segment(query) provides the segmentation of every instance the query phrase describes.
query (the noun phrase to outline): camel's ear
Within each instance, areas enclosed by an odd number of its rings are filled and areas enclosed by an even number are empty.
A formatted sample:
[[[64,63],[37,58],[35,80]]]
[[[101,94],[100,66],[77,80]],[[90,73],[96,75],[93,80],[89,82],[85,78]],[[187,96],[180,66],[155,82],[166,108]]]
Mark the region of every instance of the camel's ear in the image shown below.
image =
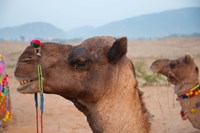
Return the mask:
[[[122,38],[117,39],[114,43],[110,49],[108,53],[108,59],[110,63],[117,63],[117,61],[119,61],[127,52],[127,39],[126,37],[122,37]]]
[[[193,60],[192,55],[188,54],[186,54],[184,58],[184,62],[187,64],[188,64]]]

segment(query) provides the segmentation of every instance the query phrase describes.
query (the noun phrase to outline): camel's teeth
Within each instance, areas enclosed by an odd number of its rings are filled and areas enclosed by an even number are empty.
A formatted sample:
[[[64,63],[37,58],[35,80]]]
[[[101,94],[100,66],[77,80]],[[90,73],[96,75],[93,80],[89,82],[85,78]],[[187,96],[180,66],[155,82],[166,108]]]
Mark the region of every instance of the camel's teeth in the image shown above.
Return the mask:
[[[19,80],[20,85],[24,85],[29,83],[35,80]]]
[[[19,81],[21,86],[22,85],[32,82],[31,81],[31,80],[21,80]]]
[[[23,83],[23,81],[20,81],[21,86]]]

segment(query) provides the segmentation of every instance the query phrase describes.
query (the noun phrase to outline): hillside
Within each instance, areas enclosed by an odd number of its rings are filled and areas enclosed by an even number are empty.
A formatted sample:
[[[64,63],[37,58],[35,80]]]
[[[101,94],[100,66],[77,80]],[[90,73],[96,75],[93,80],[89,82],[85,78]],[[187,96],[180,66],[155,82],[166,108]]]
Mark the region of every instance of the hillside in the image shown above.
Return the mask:
[[[95,28],[91,26],[81,26],[83,27],[78,27],[73,29],[69,31],[67,31],[67,34],[68,38],[83,38],[88,36]]]
[[[91,36],[100,35],[106,35],[118,37],[123,36],[127,36],[130,38],[159,38],[174,35],[187,35],[200,34],[200,8],[194,7],[190,7],[192,8],[185,8],[174,10],[166,11],[158,13],[149,14],[135,17],[128,18],[123,20],[115,21],[105,25],[95,28],[91,29],[91,27],[89,31],[81,27],[82,28],[77,28],[66,33],[68,34],[70,38],[76,37],[77,38],[86,38]]]
[[[65,32],[59,29],[53,25],[48,23],[40,22],[36,22],[32,23],[29,23],[22,25],[14,27],[9,27],[1,29],[0,30],[0,39],[9,40],[29,40],[35,38],[51,39],[54,38],[65,38],[67,37]]]
[[[173,10],[166,11],[158,13],[154,13],[135,17],[128,18],[123,20],[115,21],[105,25],[98,27],[86,26],[78,27],[69,31],[65,32],[48,23],[39,22],[31,23],[26,24],[14,27],[8,27],[0,30],[0,39],[7,40],[29,40],[35,38],[41,38],[46,40],[59,39],[64,39],[66,40],[76,38],[86,38],[97,35],[106,35],[118,37],[122,36],[126,36],[133,39],[142,38],[160,38],[168,36],[179,35],[190,35],[188,36],[196,35],[200,35],[200,7],[192,7],[190,8],[185,8]]]
[[[150,14],[142,16],[134,17],[110,23],[106,25],[99,27],[91,32],[89,35],[109,35],[118,37],[119,36],[127,36],[130,38],[152,38],[163,37],[173,35],[190,35],[196,33],[200,33],[200,8],[183,8],[185,9],[181,9],[168,11],[158,13]]]

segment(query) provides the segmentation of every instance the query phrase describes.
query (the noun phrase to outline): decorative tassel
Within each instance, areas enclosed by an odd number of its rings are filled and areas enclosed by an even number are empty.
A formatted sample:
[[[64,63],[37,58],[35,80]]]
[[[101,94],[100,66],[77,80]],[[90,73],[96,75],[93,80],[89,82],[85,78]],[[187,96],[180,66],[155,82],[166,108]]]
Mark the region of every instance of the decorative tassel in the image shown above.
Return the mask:
[[[40,40],[32,40],[30,43],[30,45],[34,47],[35,48],[37,48],[41,46],[41,44]]]
[[[40,108],[42,114],[44,111],[44,97],[43,93],[40,93]]]
[[[186,120],[187,119],[187,115],[185,114],[183,110],[182,111],[181,109],[180,114],[182,118],[182,120]]]
[[[6,66],[4,60],[4,59],[1,54],[0,57],[0,121],[6,122],[7,121],[11,119],[12,119],[11,106],[10,95],[8,83],[8,79],[7,81],[8,75],[6,70]]]
[[[41,50],[41,44],[40,40],[32,40],[30,43],[31,47],[32,45],[35,50],[35,53],[39,56],[41,56],[41,52],[40,54]]]

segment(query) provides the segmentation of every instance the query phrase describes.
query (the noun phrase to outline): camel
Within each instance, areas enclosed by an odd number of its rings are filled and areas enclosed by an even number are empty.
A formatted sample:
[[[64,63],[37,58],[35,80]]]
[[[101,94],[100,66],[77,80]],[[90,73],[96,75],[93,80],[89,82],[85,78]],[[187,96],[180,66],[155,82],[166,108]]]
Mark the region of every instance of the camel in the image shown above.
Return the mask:
[[[21,93],[26,94],[32,94],[38,92],[37,88],[38,84],[37,77],[37,65],[41,64],[43,72],[44,82],[44,93],[51,94],[57,94],[73,102],[75,106],[86,116],[91,130],[95,133],[148,133],[150,130],[150,125],[148,116],[148,112],[142,99],[142,93],[137,86],[138,83],[135,76],[134,67],[130,59],[128,59],[126,55],[127,51],[127,37],[117,38],[119,39],[107,36],[97,36],[85,40],[79,45],[75,46],[45,42],[41,46],[40,56],[37,56],[33,47],[28,46],[19,58],[14,74],[16,78],[20,83],[20,87],[16,89]]]
[[[177,95],[177,100],[179,101],[182,108],[181,115],[183,119],[184,119],[188,118],[189,120],[192,124],[194,128],[200,129],[200,97],[199,76],[199,72],[198,68],[193,59],[191,55],[188,54],[184,56],[174,60],[166,59],[159,59],[153,62],[150,68],[153,72],[162,74],[162,75],[166,76],[169,82],[175,85],[175,87],[174,91]]]

